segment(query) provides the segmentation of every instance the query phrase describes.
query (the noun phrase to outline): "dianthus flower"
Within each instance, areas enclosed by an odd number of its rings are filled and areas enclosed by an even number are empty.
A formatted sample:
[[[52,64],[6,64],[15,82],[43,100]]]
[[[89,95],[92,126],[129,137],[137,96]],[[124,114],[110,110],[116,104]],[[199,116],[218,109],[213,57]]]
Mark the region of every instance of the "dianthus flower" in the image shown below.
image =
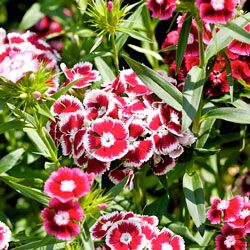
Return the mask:
[[[4,223],[0,221],[0,250],[7,250],[9,245],[9,243],[11,239],[11,232],[8,226]]]
[[[93,181],[93,174],[87,174],[78,168],[74,168],[62,167],[60,169],[52,173],[49,178],[45,183],[44,190],[50,197],[59,199],[62,202],[67,202],[73,199],[78,199],[90,192],[90,187]]]
[[[44,225],[46,232],[53,235],[57,238],[63,240],[69,240],[73,237],[77,236],[80,231],[80,226],[76,223],[82,220],[83,216],[83,211],[78,203],[71,200],[65,203],[60,202],[58,199],[54,198],[49,202],[49,207],[42,210],[42,217],[44,221]]]
[[[200,14],[201,19],[207,23],[225,23],[230,19],[231,19],[234,13],[237,1],[233,0],[196,0],[196,3],[198,7]]]

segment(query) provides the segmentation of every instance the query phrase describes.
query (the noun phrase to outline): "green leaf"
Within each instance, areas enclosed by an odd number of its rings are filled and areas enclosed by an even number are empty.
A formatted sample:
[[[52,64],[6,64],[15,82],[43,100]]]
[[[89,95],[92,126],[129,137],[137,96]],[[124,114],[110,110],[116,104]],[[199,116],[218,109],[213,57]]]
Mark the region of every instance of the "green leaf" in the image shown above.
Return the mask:
[[[51,113],[49,108],[48,107],[45,103],[38,103],[35,105],[38,113],[46,117],[55,122],[55,118],[54,117]]]
[[[115,76],[113,72],[104,60],[100,57],[96,57],[95,60],[94,58],[95,64],[97,68],[101,75],[104,82],[112,82],[114,80]]]
[[[229,86],[229,90],[231,101],[232,103],[233,99],[233,81],[232,70],[230,62],[230,60],[225,52],[224,54],[223,52],[223,55],[226,61],[226,65],[227,79]]]
[[[39,3],[34,3],[26,12],[22,19],[20,24],[19,27],[20,30],[24,30],[28,29],[37,23],[44,15],[41,11],[41,7]]]
[[[218,108],[210,110],[202,116],[202,120],[211,119],[211,118],[216,119],[220,119],[235,123],[244,124],[250,124],[250,115],[249,110],[241,108],[238,108],[227,107],[223,108]]]
[[[188,210],[200,234],[200,235],[204,235],[205,229],[206,212],[205,207],[205,199],[204,195],[203,186],[199,176],[196,172],[191,176],[186,173],[183,178],[183,189],[186,202]]]
[[[119,30],[119,31],[124,33],[130,36],[135,39],[145,42],[151,43],[152,41],[148,38],[147,37],[147,36],[140,32],[132,29],[120,27]]]
[[[244,43],[246,43],[250,44],[250,33],[243,28],[242,28],[238,25],[231,21],[229,21],[224,25],[221,26],[228,32],[228,33],[231,37],[235,39]]]
[[[96,33],[93,31],[89,29],[82,29],[76,32],[76,34],[80,37],[91,37],[96,36]]]
[[[187,78],[185,82],[183,93],[183,97],[182,124],[182,130],[185,131],[191,124],[194,119],[194,118],[199,107],[202,95],[205,78],[205,70],[197,66],[194,66],[189,72]]]
[[[163,61],[164,60],[161,55],[154,51],[147,49],[137,46],[131,44],[127,45],[136,51],[140,53],[142,53],[146,55],[150,55],[156,59],[160,61]]]
[[[194,151],[195,155],[200,156],[208,156],[213,155],[221,151],[219,150],[221,149],[212,149],[198,148],[194,148]]]
[[[24,149],[21,148],[14,151],[3,157],[0,161],[0,174],[7,172],[9,170],[16,165],[19,160],[23,154],[24,153]]]
[[[129,176],[126,176],[121,182],[113,187],[108,191],[106,195],[113,198],[115,197],[122,191],[126,184],[128,180]]]
[[[183,60],[184,55],[187,45],[189,34],[191,28],[192,18],[190,15],[191,14],[187,14],[183,22],[183,23],[178,40],[176,55],[176,68],[175,73],[177,73],[178,72]]]
[[[26,186],[23,185],[17,182],[14,182],[11,176],[0,176],[0,180],[4,181],[5,183],[26,197],[35,200],[44,205],[47,206],[49,201],[49,197],[42,192],[38,189],[33,188]],[[18,179],[17,177],[16,179]]]
[[[227,47],[227,46],[233,39],[230,35],[227,28],[223,28],[218,32],[217,32],[215,36],[212,38],[207,47],[205,51],[206,63],[212,56],[217,55],[217,53]],[[241,16],[233,20],[232,23],[237,25],[241,27],[243,27],[249,23],[250,16],[250,12],[246,14]]]
[[[24,122],[23,122],[19,120],[15,119],[16,120],[11,120],[11,121],[0,124],[0,134],[1,134],[12,129],[17,130],[19,130],[23,128],[24,126]]]
[[[181,111],[182,107],[182,95],[180,91],[174,86],[165,79],[159,74],[153,70],[144,65],[141,64],[130,58],[126,56],[127,57],[124,57],[126,61],[129,65],[134,71],[143,83],[147,86],[160,98],[166,103],[173,107],[175,109],[179,111]]]

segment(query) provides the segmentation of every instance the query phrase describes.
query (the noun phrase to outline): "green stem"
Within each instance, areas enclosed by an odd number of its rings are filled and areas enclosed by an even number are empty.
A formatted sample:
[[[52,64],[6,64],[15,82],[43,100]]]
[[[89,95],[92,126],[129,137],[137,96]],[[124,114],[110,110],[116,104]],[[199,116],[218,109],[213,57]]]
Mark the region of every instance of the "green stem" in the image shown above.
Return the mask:
[[[111,39],[113,51],[113,55],[114,63],[117,73],[119,72],[119,62],[118,53],[115,42],[115,33],[113,33],[115,32],[111,33]]]
[[[202,21],[200,20],[196,22],[198,22],[198,33],[199,49],[199,53],[200,63],[200,67],[205,67],[205,61],[204,46],[202,35],[202,29],[203,31],[202,25]]]

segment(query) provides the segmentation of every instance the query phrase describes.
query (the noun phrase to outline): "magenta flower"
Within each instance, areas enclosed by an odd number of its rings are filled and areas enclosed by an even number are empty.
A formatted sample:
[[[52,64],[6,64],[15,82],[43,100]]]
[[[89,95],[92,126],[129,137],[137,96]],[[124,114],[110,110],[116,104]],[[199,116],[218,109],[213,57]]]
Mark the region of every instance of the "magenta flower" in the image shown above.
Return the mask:
[[[222,234],[217,235],[216,240],[215,238],[216,246],[216,250],[247,250],[247,242],[243,239],[245,235],[244,229],[240,228],[231,228],[229,225],[225,224],[222,228]]]
[[[9,80],[15,83],[26,75],[27,72],[34,72],[38,71],[38,61],[33,55],[31,52],[19,52],[11,51],[8,56],[6,56],[2,62],[0,64],[0,76],[4,77],[7,80]]]
[[[176,0],[147,0],[147,6],[152,12],[152,17],[154,17],[158,18],[162,20],[166,20],[172,17],[172,15],[176,8]]]
[[[8,226],[4,223],[0,221],[0,249],[3,250],[7,250],[9,245],[9,243],[11,239],[11,232]]]
[[[112,225],[112,226],[109,230],[106,237],[106,244],[113,250],[131,250],[129,249],[138,250],[142,250],[145,244],[145,236],[142,234],[141,229],[137,222],[132,220],[120,220]]]
[[[229,200],[221,200],[220,198],[216,198],[212,201],[212,205],[207,214],[208,219],[210,220],[211,224],[219,224],[222,220],[225,222],[231,222],[235,220],[239,217],[240,213],[241,210],[244,204],[244,200],[243,197],[237,196],[235,196],[235,197]]]
[[[125,125],[122,121],[107,117],[105,118],[100,118],[94,121],[92,128],[89,129],[86,134],[84,144],[86,149],[92,156],[101,161],[107,162],[112,160],[119,159],[125,155],[128,151],[128,131]]]
[[[77,89],[86,87],[87,86],[91,85],[91,82],[100,80],[99,72],[95,70],[92,70],[92,64],[88,62],[81,62],[74,65],[72,70],[69,70],[63,62],[61,65],[60,65],[67,79],[67,81],[62,85],[64,86],[68,85],[70,82],[75,81],[76,81],[72,88],[77,88]]]
[[[44,221],[44,225],[46,232],[53,235],[57,238],[63,240],[69,240],[74,237],[78,235],[80,231],[80,226],[76,223],[83,219],[83,211],[78,203],[71,200],[65,203],[61,203],[58,199],[54,198],[49,202],[49,207],[42,210],[42,217]]]
[[[93,174],[88,174],[84,173],[81,169],[75,168],[61,167],[60,169],[52,173],[49,178],[45,183],[44,190],[50,197],[59,199],[61,202],[65,202],[69,201],[73,199],[78,199],[90,192],[90,186],[92,185],[93,179]]]
[[[196,3],[198,7],[200,14],[201,19],[207,23],[226,23],[233,16],[235,9],[237,1],[233,0],[196,0]]]
[[[154,154],[153,161],[154,159],[154,163],[151,167],[154,174],[159,175],[163,175],[165,174],[174,168],[175,164],[175,160],[167,155],[162,155]]]
[[[166,228],[163,228],[157,236],[158,237],[154,238],[151,242],[151,246],[148,248],[151,250],[163,250],[167,249],[180,250],[184,250],[185,248],[185,243],[182,237],[178,235],[174,235],[172,231]]]

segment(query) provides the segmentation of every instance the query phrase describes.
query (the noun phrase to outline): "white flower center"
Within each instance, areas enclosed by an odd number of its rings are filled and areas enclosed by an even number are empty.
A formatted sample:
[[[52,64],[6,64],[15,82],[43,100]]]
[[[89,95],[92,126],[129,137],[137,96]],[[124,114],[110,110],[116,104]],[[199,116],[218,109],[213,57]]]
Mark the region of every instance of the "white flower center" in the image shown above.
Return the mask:
[[[193,34],[189,33],[188,39],[187,43],[190,44],[192,44],[194,42],[194,38]]]
[[[222,10],[224,8],[224,4],[225,0],[211,0],[211,4],[213,8],[213,9],[217,11],[218,10]]]
[[[155,1],[159,4],[161,4],[165,1],[163,0],[157,0]]]
[[[229,201],[225,200],[223,200],[217,205],[217,209],[219,210],[223,210],[227,209],[229,205]]]
[[[227,235],[225,242],[224,240],[224,244],[228,249],[235,245],[236,241],[234,236],[230,235],[228,237]]]
[[[250,185],[250,176],[246,178],[246,184],[249,185]]]
[[[104,132],[101,138],[101,144],[106,147],[110,147],[115,143],[115,139],[112,133],[108,132]]]
[[[56,224],[60,226],[65,225],[67,225],[69,223],[70,219],[69,213],[65,211],[58,211],[56,215],[54,216],[54,220]]]
[[[243,209],[240,213],[240,217],[241,219],[245,219],[246,217],[250,216],[250,211],[247,207],[246,209]]]
[[[74,181],[72,180],[66,180],[62,181],[60,186],[60,190],[64,192],[72,192],[76,187],[76,185]]]
[[[163,243],[162,246],[162,248],[160,249],[165,250],[173,250],[173,247],[168,243]]]
[[[107,110],[106,111],[106,107],[103,106],[98,109],[98,114],[99,116],[105,114]]]
[[[130,234],[128,233],[122,233],[122,234],[120,238],[120,242],[125,244],[129,244],[131,242],[132,238]]]

